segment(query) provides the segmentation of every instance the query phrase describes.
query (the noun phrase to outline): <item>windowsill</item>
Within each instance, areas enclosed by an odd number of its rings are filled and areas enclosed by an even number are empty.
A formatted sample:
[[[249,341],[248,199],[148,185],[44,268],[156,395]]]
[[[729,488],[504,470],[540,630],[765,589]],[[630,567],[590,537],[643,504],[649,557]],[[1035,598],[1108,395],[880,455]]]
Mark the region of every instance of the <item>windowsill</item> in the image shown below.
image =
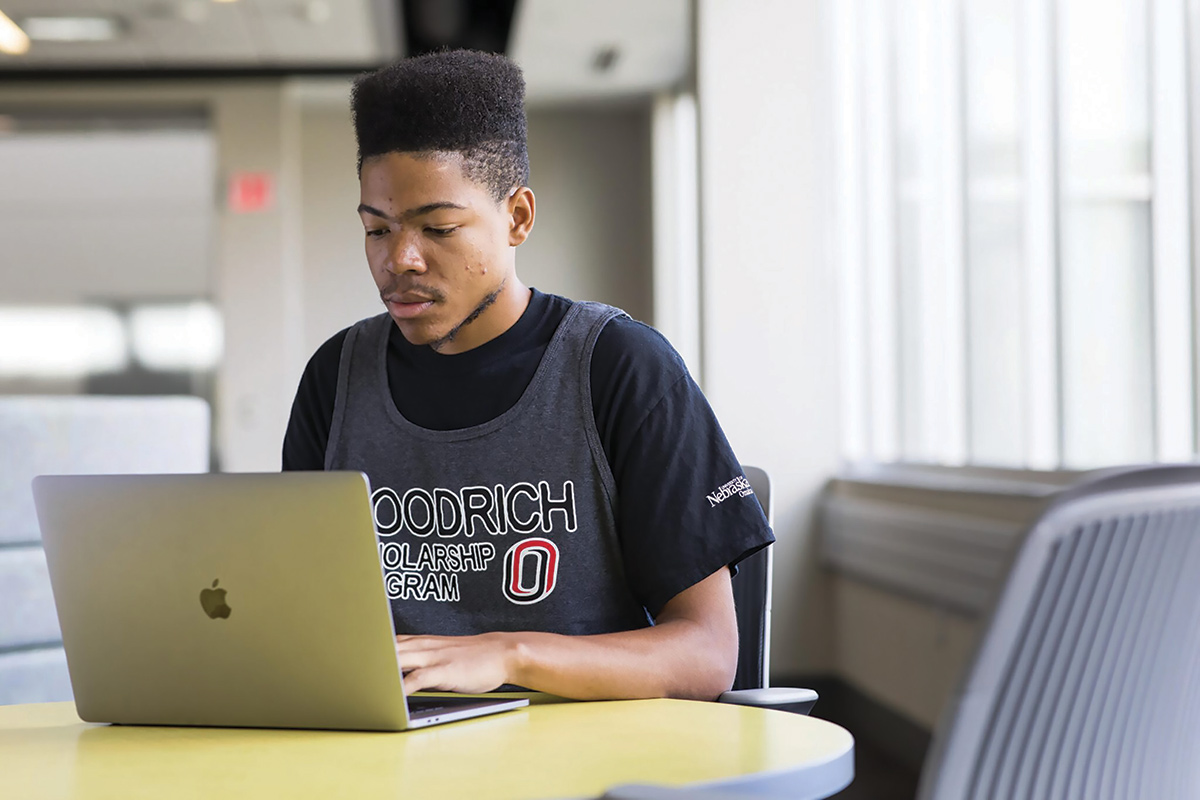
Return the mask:
[[[972,617],[986,612],[1007,570],[1019,537],[1051,499],[1086,473],[1065,471],[1047,472],[971,467],[957,468],[910,464],[852,464],[828,484],[818,503],[824,563],[830,568],[875,585]]]
[[[1036,498],[1049,497],[1079,480],[1087,472],[1062,470],[1056,471],[1042,471],[970,466],[954,467],[902,462],[884,464],[861,462],[847,465],[835,480],[858,483],[948,492]]]

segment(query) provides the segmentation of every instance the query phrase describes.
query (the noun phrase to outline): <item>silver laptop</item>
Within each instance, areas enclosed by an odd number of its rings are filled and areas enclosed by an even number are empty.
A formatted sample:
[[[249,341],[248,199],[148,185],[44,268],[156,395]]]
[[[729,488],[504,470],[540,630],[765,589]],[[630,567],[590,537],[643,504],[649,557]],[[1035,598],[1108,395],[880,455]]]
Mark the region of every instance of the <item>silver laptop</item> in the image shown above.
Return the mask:
[[[366,476],[355,472],[272,474],[105,476],[39,476],[32,484],[78,715],[85,721],[137,724],[338,729],[398,731],[527,706],[527,699],[460,697],[405,697],[373,522]]]

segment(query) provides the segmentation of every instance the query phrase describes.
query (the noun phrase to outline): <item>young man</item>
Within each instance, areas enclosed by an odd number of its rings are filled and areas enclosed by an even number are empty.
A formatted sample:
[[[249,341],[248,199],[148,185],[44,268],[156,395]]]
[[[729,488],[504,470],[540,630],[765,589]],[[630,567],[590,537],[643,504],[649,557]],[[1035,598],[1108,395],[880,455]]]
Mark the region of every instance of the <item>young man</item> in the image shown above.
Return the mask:
[[[284,470],[354,469],[368,474],[406,689],[478,692],[514,685],[580,699],[671,696],[710,699],[729,688],[736,668],[737,636],[729,567],[774,539],[710,408],[676,353],[659,333],[610,307],[544,294],[523,285],[515,272],[515,252],[534,228],[535,198],[528,184],[523,80],[517,66],[499,56],[457,50],[409,59],[358,80],[353,95],[367,261],[387,312],[341,331],[320,348],[304,370],[283,448]]]

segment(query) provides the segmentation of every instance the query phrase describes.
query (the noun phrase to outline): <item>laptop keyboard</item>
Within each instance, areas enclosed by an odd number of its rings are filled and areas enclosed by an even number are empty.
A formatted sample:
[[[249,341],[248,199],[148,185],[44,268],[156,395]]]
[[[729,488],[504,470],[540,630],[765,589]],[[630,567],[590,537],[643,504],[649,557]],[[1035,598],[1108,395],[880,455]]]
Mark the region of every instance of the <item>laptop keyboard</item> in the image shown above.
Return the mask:
[[[488,702],[479,698],[414,697],[408,697],[407,702],[410,716],[428,716]]]

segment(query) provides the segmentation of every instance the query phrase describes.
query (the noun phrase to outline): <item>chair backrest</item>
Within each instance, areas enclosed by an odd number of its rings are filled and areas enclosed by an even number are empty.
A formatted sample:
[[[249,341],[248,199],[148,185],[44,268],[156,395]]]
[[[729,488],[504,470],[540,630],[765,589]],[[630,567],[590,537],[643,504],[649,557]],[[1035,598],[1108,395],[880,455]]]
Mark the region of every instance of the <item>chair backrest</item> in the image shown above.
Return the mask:
[[[739,649],[738,664],[733,689],[767,688],[770,648],[772,547],[767,546],[740,562],[732,584],[739,631]],[[743,470],[770,524],[774,525],[770,477],[762,468],[743,466]]]
[[[1068,490],[1052,502],[1024,536],[960,690],[948,706],[923,770],[919,797],[929,800],[981,800],[985,798],[1194,798],[1200,790],[1200,678],[1200,466],[1138,468],[1105,475]]]

